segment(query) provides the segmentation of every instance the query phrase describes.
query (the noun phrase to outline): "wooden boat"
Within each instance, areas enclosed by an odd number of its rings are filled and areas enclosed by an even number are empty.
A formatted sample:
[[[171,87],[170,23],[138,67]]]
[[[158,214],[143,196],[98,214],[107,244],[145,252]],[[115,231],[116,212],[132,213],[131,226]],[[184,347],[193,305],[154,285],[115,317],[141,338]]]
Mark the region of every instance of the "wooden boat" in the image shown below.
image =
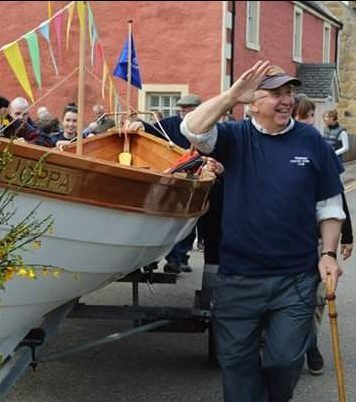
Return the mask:
[[[132,166],[124,166],[117,163],[118,155],[124,150],[124,136],[115,130],[83,140],[83,155],[75,154],[75,144],[62,152],[56,149],[51,149],[19,142],[10,144],[14,158],[0,174],[0,186],[16,189],[26,169],[40,159],[44,158],[43,168],[39,175],[20,189],[16,197],[17,212],[15,217],[18,222],[39,203],[38,214],[39,219],[52,214],[54,218],[53,231],[41,237],[41,247],[22,252],[27,265],[48,267],[43,272],[39,269],[35,279],[13,276],[5,285],[5,290],[0,291],[0,352],[3,358],[7,357],[30,329],[39,325],[47,313],[66,302],[98,288],[166,255],[176,242],[185,237],[193,227],[198,217],[204,213],[207,207],[207,197],[213,178],[188,178],[182,173],[165,173],[183,153],[178,147],[170,147],[167,142],[143,132],[130,134]],[[0,138],[0,150],[9,144],[8,140]],[[10,227],[2,225],[0,229],[0,236],[4,235]]]

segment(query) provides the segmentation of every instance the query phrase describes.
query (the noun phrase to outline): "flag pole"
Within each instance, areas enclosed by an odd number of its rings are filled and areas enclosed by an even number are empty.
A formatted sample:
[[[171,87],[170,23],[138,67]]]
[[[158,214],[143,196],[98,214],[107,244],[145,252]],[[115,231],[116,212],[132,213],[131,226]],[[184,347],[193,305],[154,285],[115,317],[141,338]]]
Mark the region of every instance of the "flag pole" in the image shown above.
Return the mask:
[[[132,37],[132,20],[128,20],[128,54],[127,75],[127,100],[126,98],[127,104],[127,117],[129,118],[130,114],[131,94],[131,89],[132,73],[131,69],[132,67]]]
[[[86,1],[83,1],[83,22],[80,26],[80,31],[79,56],[79,68],[78,91],[78,112],[77,135],[77,143],[76,152],[78,155],[82,155],[82,136],[84,116],[84,100],[85,78],[85,51],[86,29]]]

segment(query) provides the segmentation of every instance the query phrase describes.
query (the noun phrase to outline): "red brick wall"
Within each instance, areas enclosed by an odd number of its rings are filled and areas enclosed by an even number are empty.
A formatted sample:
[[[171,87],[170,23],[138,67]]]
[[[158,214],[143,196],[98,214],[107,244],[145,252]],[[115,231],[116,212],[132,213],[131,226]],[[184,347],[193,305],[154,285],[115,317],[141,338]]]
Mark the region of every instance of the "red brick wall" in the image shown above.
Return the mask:
[[[133,2],[123,1],[110,2],[102,1],[95,1],[90,3],[92,7],[100,40],[103,45],[109,69],[113,71],[127,35],[127,20],[132,19],[135,42],[143,83],[156,84],[189,84],[189,90],[199,94],[206,99],[220,92],[221,62],[222,1],[137,1]],[[236,3],[235,53],[234,78],[238,77],[241,73],[259,59],[267,59],[279,65],[291,73],[295,72],[296,64],[292,61],[293,19],[294,4],[288,1],[282,2],[273,1],[261,2],[260,17],[260,52],[245,48],[246,14],[246,1],[240,1]],[[6,17],[6,29],[2,30],[1,45],[14,40],[35,27],[41,22],[47,19],[47,2],[3,1],[0,4],[0,14]],[[59,65],[60,77],[55,77],[47,46],[44,40],[40,39],[41,44],[43,88],[42,92],[35,90],[36,99],[42,95],[76,67],[78,59],[78,21],[76,16],[72,25],[70,47],[68,53],[64,48],[67,13],[64,18],[62,48],[62,58],[60,58],[52,29],[52,46]],[[304,11],[303,61],[309,63],[322,63],[322,47],[323,25],[320,19]],[[37,106],[46,105],[56,114],[60,115],[64,104],[70,101],[76,101],[77,81],[75,76],[53,92]],[[1,94],[11,98],[24,95],[4,58],[0,57]],[[86,85],[86,114],[87,120],[92,105],[101,101],[101,85],[88,75]],[[34,90],[36,87],[29,61],[26,43],[20,42]],[[120,79],[115,79],[115,85],[124,102],[126,87],[125,82]],[[53,11],[57,11],[69,2],[63,1],[52,1]],[[335,39],[335,29],[332,29],[331,54],[334,55]],[[132,90],[134,107],[136,104],[136,90]],[[88,63],[90,50],[88,46]]]
[[[98,1],[91,3],[100,41],[103,45],[109,70],[113,71],[127,35],[128,26],[127,21],[132,18],[135,43],[143,83],[176,84],[189,84],[189,90],[199,94],[204,98],[208,98],[220,91],[222,4],[219,0],[215,2],[197,1],[164,1],[160,2],[144,1],[129,2],[125,1],[112,2]],[[14,40],[35,27],[47,18],[47,2],[0,2],[0,15],[6,15],[7,27],[2,34],[1,45]],[[43,87],[42,94],[74,68],[78,60],[78,20],[76,16],[73,22],[69,53],[64,50],[67,13],[65,13],[63,29],[62,57],[60,61],[53,32],[52,44],[54,52],[59,64],[60,78],[55,77],[47,46],[44,40],[40,37],[41,49]],[[74,78],[55,91],[39,105],[47,105],[55,114],[60,115],[64,104],[70,101],[76,101],[76,82]],[[24,95],[3,57],[0,57],[0,74],[2,82],[1,93],[10,99]],[[88,118],[91,106],[97,102],[101,102],[101,85],[87,75],[86,92],[86,117]],[[41,95],[35,86],[25,41],[21,41],[21,48],[26,61],[27,70],[33,83],[36,99]],[[115,79],[115,84],[124,103],[127,83],[120,79]],[[53,11],[57,11],[69,2],[52,1]],[[132,90],[133,103],[135,107],[137,90]],[[18,15],[22,16],[20,24]],[[89,56],[90,51],[88,46],[87,50]]]

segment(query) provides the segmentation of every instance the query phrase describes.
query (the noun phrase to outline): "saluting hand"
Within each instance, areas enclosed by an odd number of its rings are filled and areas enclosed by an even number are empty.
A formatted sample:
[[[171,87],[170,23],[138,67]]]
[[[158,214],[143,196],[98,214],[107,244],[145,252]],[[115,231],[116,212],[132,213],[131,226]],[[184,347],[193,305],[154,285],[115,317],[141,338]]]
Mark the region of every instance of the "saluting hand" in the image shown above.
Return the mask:
[[[254,66],[242,74],[232,86],[228,91],[230,92],[230,96],[234,99],[235,103],[242,103],[247,104],[255,100],[255,92],[258,88],[259,85],[265,77],[270,67],[270,61],[258,61]]]

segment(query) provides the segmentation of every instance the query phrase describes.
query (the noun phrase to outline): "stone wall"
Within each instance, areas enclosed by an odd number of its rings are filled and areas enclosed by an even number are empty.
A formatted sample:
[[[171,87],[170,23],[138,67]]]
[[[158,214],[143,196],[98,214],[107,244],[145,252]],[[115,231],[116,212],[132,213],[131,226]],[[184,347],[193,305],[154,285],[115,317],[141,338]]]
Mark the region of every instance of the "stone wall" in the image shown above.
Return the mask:
[[[326,6],[331,13],[343,23],[343,28],[340,33],[339,48],[339,53],[338,74],[340,86],[341,97],[337,106],[339,113],[340,124],[345,127],[350,135],[350,143],[351,149],[345,157],[345,160],[356,159],[356,8],[347,6],[340,1],[323,1],[322,3]]]

